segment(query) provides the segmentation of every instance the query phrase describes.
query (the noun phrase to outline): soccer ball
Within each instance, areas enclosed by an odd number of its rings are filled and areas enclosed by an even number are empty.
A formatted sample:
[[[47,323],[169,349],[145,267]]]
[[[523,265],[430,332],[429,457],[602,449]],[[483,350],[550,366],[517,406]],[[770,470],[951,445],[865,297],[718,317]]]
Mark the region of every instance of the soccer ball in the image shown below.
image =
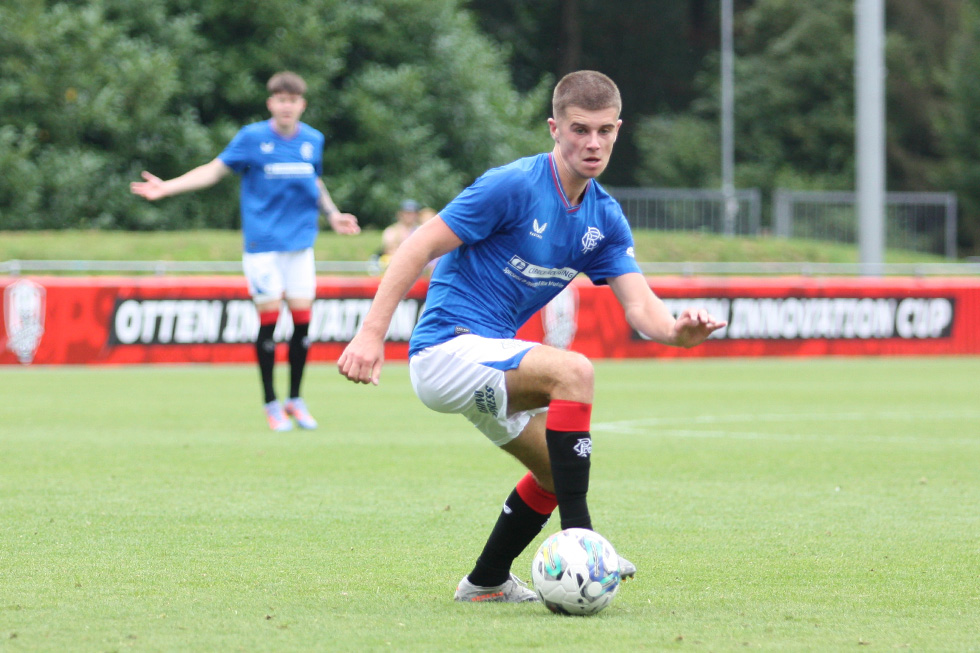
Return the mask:
[[[611,544],[603,537],[594,531],[578,528],[570,528],[549,536],[539,548],[533,560],[531,573],[534,589],[545,606],[555,613],[574,615],[591,615],[597,613],[609,605],[618,591],[620,581],[619,557]]]

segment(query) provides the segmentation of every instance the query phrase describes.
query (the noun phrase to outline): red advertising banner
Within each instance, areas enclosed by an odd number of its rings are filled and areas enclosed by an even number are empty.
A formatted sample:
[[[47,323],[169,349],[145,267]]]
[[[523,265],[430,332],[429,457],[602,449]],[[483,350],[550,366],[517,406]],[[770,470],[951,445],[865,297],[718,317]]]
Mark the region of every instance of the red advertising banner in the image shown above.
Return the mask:
[[[646,340],[629,327],[610,289],[577,281],[519,330],[518,337],[572,349],[593,358],[673,357],[677,356],[898,355],[980,354],[980,278],[675,278],[651,277],[651,286],[675,314],[688,306],[705,307],[730,324],[701,346],[689,350],[666,347]],[[0,327],[0,364],[95,364],[253,362],[258,319],[241,277],[0,277],[4,317]],[[380,279],[321,277],[311,317],[311,360],[335,361],[363,321]],[[406,359],[408,340],[424,306],[426,280],[420,280],[398,307],[388,334],[387,358]],[[288,311],[281,313],[276,338],[286,340],[293,329]]]

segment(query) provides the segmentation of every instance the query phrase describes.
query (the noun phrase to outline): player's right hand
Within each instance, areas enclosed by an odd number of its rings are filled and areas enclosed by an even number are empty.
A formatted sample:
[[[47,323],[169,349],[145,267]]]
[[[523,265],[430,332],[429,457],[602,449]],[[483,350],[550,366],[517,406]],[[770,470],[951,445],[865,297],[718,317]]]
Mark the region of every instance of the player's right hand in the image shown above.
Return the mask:
[[[159,199],[165,196],[164,183],[162,179],[144,170],[141,175],[145,182],[131,182],[130,187],[131,193],[138,195],[146,199],[151,201]]]
[[[341,374],[353,382],[358,383],[379,385],[381,368],[384,360],[384,345],[383,338],[376,342],[359,332],[347,346],[338,361],[338,369]]]

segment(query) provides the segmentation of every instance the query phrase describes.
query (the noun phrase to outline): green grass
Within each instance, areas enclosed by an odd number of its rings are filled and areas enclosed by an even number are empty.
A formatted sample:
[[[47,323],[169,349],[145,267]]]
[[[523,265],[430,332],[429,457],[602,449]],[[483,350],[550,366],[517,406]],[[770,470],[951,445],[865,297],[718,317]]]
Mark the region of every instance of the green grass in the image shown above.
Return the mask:
[[[14,259],[77,260],[236,261],[241,257],[241,237],[238,231],[143,232],[96,231],[74,231],[0,232],[0,262]],[[855,263],[859,261],[858,247],[817,241],[755,237],[727,238],[719,235],[683,232],[661,232],[638,230],[634,233],[637,259],[642,262],[782,262]],[[379,230],[367,230],[357,236],[347,237],[328,232],[321,233],[315,248],[318,261],[365,261],[379,249],[381,238]],[[905,251],[887,251],[886,262],[894,263],[947,262],[944,257]]]
[[[980,600],[977,534],[980,530],[979,358],[691,360],[598,363],[591,502],[595,526],[640,568],[607,610],[592,618],[558,618],[537,605],[459,605],[450,600],[455,584],[468,571],[507,493],[521,474],[517,464],[494,449],[461,418],[428,412],[412,395],[404,364],[389,364],[378,388],[347,384],[330,364],[310,366],[306,397],[322,424],[320,431],[272,434],[263,425],[257,374],[251,365],[214,367],[0,368],[0,648],[4,651],[358,651],[511,650],[820,651],[865,650],[977,651]],[[533,551],[528,550],[514,568],[526,578]]]

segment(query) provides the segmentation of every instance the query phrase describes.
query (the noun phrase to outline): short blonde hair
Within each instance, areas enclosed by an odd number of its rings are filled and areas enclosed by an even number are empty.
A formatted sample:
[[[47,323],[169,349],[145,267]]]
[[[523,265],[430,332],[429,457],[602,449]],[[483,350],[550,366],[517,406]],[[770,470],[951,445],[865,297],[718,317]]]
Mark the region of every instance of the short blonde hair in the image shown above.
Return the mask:
[[[586,70],[569,73],[559,81],[554,90],[552,104],[553,118],[558,119],[564,116],[569,107],[573,106],[589,111],[596,111],[609,108],[615,108],[618,116],[622,108],[622,102],[619,90],[615,83],[607,76],[599,72]]]
[[[307,89],[307,85],[301,76],[290,71],[284,71],[274,74],[267,83],[267,89],[270,95],[274,95],[278,93],[285,93],[295,95],[305,95]]]

